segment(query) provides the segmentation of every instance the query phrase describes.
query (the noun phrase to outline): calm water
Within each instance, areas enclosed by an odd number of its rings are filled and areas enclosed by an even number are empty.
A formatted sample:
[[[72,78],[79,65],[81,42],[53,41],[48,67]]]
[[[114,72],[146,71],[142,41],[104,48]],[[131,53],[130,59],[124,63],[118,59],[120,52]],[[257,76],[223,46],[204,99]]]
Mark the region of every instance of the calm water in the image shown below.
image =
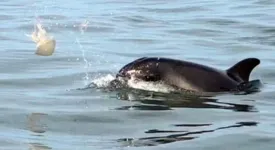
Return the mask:
[[[37,150],[62,149],[66,150],[75,149],[87,150],[96,149],[179,149],[214,150],[227,149],[256,150],[260,149],[271,150],[275,149],[275,101],[275,72],[274,67],[275,47],[275,0],[194,0],[190,1],[174,0],[167,1],[163,0],[130,1],[126,0],[82,0],[76,1],[56,0],[0,0],[0,36],[1,42],[0,77],[1,95],[0,116],[0,149],[6,150],[25,149]],[[248,57],[258,57],[262,62],[252,73],[252,79],[261,79],[265,85],[261,92],[248,95],[224,95],[208,98],[196,98],[188,97],[184,98],[178,95],[163,95],[159,93],[152,94],[139,91],[105,91],[104,86],[123,65],[142,56],[161,56],[188,60],[209,65],[223,69],[228,68],[241,59]],[[24,34],[30,34],[37,20],[41,22],[57,41],[56,51],[52,57],[35,56],[35,44]],[[92,81],[102,88],[93,88],[83,89]],[[86,21],[90,22],[87,28],[80,26]]]

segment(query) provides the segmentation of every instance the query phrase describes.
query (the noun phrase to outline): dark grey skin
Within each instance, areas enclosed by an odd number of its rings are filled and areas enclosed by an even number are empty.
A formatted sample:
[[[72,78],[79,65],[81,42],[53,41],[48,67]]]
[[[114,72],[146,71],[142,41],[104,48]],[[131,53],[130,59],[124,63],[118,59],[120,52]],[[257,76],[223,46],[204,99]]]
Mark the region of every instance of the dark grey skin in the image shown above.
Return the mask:
[[[251,72],[256,66],[260,64],[260,60],[256,58],[248,58],[241,61],[237,63],[229,69],[225,70],[216,69],[208,66],[187,61],[172,59],[168,58],[150,57],[144,57],[136,60],[124,66],[119,72],[116,76],[117,80],[122,80],[126,81],[134,77],[137,79],[144,81],[157,82],[159,81],[171,86],[176,87],[180,89],[188,90],[198,92],[229,92],[238,89],[243,84],[249,82],[249,77]]]

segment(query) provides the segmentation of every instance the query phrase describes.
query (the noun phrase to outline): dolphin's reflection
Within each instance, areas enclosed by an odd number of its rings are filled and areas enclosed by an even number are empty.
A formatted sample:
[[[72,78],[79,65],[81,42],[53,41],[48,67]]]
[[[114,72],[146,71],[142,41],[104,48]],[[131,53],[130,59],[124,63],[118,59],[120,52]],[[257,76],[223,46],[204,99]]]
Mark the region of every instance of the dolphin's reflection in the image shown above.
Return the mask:
[[[219,102],[217,98],[209,96],[208,97],[188,94],[172,93],[166,94],[168,93],[161,93],[151,92],[139,90],[122,90],[117,92],[117,98],[120,100],[125,100],[137,102],[139,102],[135,104],[130,106],[125,106],[115,109],[120,110],[136,109],[141,110],[170,110],[173,108],[197,108],[220,109],[224,109],[236,111],[249,112],[253,112],[257,111],[255,107],[251,105],[243,104],[237,104],[225,102]]]
[[[223,127],[219,127],[215,129],[204,130],[196,131],[188,131],[190,132],[184,131],[174,131],[175,132],[182,132],[184,133],[173,134],[166,136],[155,136],[140,138],[136,139],[130,138],[126,138],[118,139],[118,142],[124,142],[122,143],[128,146],[137,146],[135,147],[144,146],[155,146],[161,144],[165,144],[174,142],[181,141],[191,140],[199,137],[199,135],[206,133],[214,132],[218,130],[222,130],[225,129],[242,127],[249,126],[255,126],[259,123],[251,121],[253,122],[238,122],[232,125],[227,126]],[[157,130],[153,129],[155,130],[151,130],[144,132],[148,134],[160,133],[164,133],[166,132]],[[165,133],[169,133],[173,132],[173,131],[168,131]],[[210,123],[209,126],[211,125]]]
[[[51,150],[52,148],[39,143],[28,143],[30,144],[29,149],[30,150]]]
[[[43,119],[46,115],[47,117],[47,114],[39,113],[31,113],[28,117],[27,124],[28,122],[28,129],[33,132],[36,133],[40,134],[46,132],[47,125],[46,125],[44,121],[43,123]]]

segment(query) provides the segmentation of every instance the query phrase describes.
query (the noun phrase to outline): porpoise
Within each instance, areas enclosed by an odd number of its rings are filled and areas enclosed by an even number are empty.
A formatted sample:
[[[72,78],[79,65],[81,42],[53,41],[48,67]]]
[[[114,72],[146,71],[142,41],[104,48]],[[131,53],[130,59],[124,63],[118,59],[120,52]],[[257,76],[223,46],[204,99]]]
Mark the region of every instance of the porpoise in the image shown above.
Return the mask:
[[[247,58],[240,61],[231,67],[225,70],[219,69],[201,64],[196,63],[188,61],[173,59],[169,58],[153,57],[142,57],[131,62],[120,69],[116,76],[116,81],[123,81],[124,83],[133,78],[144,81],[151,82],[162,82],[166,84],[180,89],[197,92],[222,92],[239,91],[244,90],[249,82],[249,78],[252,71],[256,66],[260,64],[260,60],[256,58]]]

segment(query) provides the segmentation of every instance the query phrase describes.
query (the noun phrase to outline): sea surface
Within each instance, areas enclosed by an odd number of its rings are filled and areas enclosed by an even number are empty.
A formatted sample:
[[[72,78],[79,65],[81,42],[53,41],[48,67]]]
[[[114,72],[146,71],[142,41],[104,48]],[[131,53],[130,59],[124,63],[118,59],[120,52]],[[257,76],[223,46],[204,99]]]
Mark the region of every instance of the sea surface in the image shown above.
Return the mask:
[[[260,150],[275,150],[275,144],[275,0],[269,0],[91,0],[0,0],[0,7],[0,88],[0,150],[7,150],[150,150]],[[251,75],[251,79],[260,79],[264,85],[260,92],[244,95],[228,94],[201,98],[133,90],[118,91],[105,88],[118,70],[131,61],[145,56],[167,57],[192,61],[222,69],[226,69],[243,59],[249,57],[255,57],[261,59],[261,64],[254,69]],[[27,35],[32,33],[36,23],[41,23],[45,28],[56,40],[56,48],[54,54],[50,56],[40,56],[35,54],[36,45]],[[91,83],[97,86],[87,86]]]

